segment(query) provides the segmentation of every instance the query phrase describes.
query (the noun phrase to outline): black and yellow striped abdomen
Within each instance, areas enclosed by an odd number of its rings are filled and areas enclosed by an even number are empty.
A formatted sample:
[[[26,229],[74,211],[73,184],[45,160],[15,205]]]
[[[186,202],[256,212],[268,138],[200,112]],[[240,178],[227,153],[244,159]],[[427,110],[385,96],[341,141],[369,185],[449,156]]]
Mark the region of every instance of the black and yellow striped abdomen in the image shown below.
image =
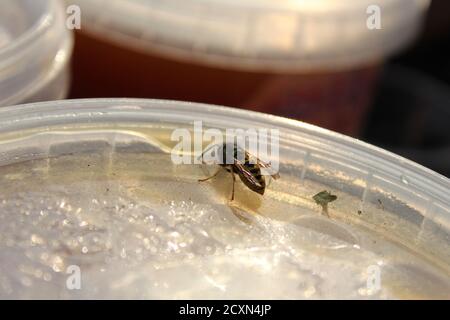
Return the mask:
[[[263,195],[265,190],[266,185],[264,176],[262,176],[260,167],[258,165],[251,163],[247,162],[244,164],[244,168],[249,172],[250,172],[255,179],[258,183],[259,184],[256,184],[251,181],[244,175],[240,172],[236,172],[239,176],[241,180],[247,187],[253,191]]]

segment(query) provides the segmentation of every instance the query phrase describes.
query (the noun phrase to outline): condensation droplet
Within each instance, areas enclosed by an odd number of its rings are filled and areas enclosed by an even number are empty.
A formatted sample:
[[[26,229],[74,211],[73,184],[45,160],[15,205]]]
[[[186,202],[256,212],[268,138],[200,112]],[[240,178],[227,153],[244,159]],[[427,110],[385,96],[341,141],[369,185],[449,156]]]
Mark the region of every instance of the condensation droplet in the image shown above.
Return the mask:
[[[409,180],[408,179],[405,175],[401,175],[401,176],[400,178],[402,183],[406,185],[410,184],[409,183]]]
[[[31,237],[31,240],[33,244],[42,244],[44,243],[44,239],[41,237],[35,234],[34,233]]]

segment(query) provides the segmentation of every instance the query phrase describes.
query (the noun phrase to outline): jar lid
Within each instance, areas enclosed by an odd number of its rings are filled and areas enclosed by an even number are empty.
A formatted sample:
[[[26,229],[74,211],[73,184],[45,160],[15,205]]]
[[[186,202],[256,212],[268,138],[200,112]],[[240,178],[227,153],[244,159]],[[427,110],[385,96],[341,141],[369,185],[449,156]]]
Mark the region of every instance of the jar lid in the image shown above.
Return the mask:
[[[121,1],[99,0],[72,0],[81,7],[83,28],[102,37],[146,51],[159,53],[166,56],[231,68],[289,72],[294,71],[347,68],[379,60],[397,51],[412,41],[419,30],[430,0],[379,0],[375,6],[372,0],[337,1],[333,0],[166,0],[133,0]]]
[[[52,82],[64,69],[70,59],[73,45],[73,33],[65,26],[66,16],[63,4],[57,0],[44,0],[40,1],[22,0],[3,0],[0,12],[0,106],[4,106],[27,102],[29,98],[42,90]]]

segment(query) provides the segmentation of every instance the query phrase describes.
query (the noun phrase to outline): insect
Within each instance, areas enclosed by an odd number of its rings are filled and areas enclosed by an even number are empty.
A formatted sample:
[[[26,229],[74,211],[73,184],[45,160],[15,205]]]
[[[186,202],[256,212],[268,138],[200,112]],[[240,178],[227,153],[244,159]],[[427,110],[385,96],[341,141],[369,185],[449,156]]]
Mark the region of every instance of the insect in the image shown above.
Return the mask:
[[[266,188],[266,181],[265,177],[262,173],[262,168],[269,172],[270,176],[275,179],[279,179],[279,174],[273,171],[270,164],[264,162],[252,155],[235,144],[225,143],[221,145],[215,145],[203,152],[202,157],[209,149],[213,149],[216,153],[217,156],[222,156],[221,160],[218,164],[226,170],[231,173],[233,181],[232,190],[231,201],[234,201],[235,180],[236,180],[235,174],[237,174],[242,182],[251,190],[259,194],[263,195]],[[203,182],[209,180],[215,177],[220,171],[220,169],[211,176],[205,179],[201,179],[198,181]]]

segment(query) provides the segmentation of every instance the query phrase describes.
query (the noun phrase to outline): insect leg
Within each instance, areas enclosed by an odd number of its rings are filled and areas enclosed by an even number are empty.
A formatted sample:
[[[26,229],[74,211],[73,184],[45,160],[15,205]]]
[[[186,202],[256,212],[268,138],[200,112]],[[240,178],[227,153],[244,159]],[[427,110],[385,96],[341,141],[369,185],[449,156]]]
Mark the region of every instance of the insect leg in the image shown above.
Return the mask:
[[[200,182],[204,182],[213,178],[220,172],[220,169],[218,169],[213,175],[207,178],[203,179],[199,179],[198,181]]]
[[[235,176],[233,171],[231,171],[231,173],[233,181],[232,186],[232,190],[231,201],[235,200],[234,199],[235,183]]]

